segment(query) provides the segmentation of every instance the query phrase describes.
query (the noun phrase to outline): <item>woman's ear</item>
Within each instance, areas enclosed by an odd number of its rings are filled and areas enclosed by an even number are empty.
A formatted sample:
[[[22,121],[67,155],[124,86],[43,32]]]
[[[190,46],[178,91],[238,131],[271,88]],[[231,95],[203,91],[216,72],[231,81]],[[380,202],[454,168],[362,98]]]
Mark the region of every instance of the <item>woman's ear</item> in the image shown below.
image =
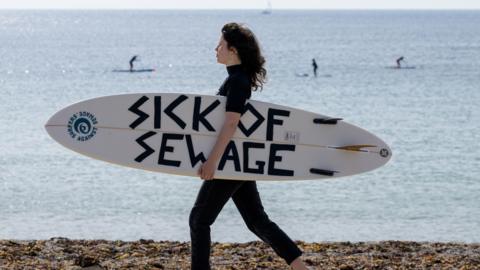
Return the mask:
[[[236,48],[235,47],[231,47],[228,49],[236,55],[238,55],[238,52]]]

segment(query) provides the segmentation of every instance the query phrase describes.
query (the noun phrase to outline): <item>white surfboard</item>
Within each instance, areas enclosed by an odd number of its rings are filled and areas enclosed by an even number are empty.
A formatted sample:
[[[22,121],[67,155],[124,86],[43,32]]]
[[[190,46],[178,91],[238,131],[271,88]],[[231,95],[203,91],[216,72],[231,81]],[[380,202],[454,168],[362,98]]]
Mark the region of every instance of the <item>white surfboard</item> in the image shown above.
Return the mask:
[[[160,93],[148,93],[146,94],[130,94],[101,97],[83,101],[64,108],[51,117],[45,125],[48,134],[55,140],[67,148],[93,158],[129,167],[159,172],[190,176],[195,176],[200,165],[207,157],[215,142],[223,123],[225,110],[225,97],[188,94]],[[287,180],[320,179],[352,175],[373,170],[387,163],[391,156],[391,151],[387,144],[376,136],[358,127],[347,123],[340,119],[275,104],[249,100],[246,105],[246,111],[242,116],[237,130],[219,162],[215,177],[236,180]]]

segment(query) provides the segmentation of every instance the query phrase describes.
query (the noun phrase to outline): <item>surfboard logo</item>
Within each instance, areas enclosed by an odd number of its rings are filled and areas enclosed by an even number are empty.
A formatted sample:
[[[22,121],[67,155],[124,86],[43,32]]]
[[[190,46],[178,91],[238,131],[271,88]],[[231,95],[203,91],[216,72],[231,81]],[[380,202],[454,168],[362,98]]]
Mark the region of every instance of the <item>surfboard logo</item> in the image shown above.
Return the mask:
[[[69,121],[67,126],[68,132],[72,139],[79,141],[85,141],[89,140],[95,136],[98,128],[94,126],[98,124],[96,117],[92,113],[84,111],[76,113],[70,117]]]
[[[382,148],[384,149],[381,149],[379,153],[380,155],[381,156],[385,158],[389,156],[389,152],[388,149]]]

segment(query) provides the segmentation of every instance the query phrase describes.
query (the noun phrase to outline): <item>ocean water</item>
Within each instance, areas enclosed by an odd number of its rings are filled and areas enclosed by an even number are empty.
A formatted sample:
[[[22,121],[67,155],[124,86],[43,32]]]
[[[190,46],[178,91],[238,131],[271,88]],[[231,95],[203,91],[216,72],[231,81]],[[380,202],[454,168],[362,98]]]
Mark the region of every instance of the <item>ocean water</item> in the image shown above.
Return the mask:
[[[396,240],[480,242],[480,11],[274,11],[270,16],[251,11],[0,11],[0,239],[43,239],[58,236],[73,238],[135,240],[140,238],[189,241],[188,216],[201,183],[200,179],[147,172],[114,165],[84,157],[64,148],[49,138],[43,127],[47,119],[58,110],[80,100],[111,94],[146,92],[176,92],[214,94],[227,74],[224,67],[215,63],[215,49],[223,23],[233,21],[246,22],[258,36],[266,57],[269,80],[263,91],[254,94],[253,98],[343,118],[374,133],[391,145],[394,156],[387,165],[375,171],[351,177],[321,181],[279,182],[259,182],[258,186],[268,215],[294,239],[309,241],[361,241]],[[228,202],[212,228],[212,240],[244,242],[257,239],[245,226],[233,203]],[[156,68],[154,73],[112,73],[113,69],[128,68],[128,61],[133,54],[141,55],[137,68]],[[398,56],[404,56],[411,69],[392,69]],[[319,77],[313,79],[310,64],[313,57],[319,65]],[[295,73],[309,73],[310,77],[296,77]]]

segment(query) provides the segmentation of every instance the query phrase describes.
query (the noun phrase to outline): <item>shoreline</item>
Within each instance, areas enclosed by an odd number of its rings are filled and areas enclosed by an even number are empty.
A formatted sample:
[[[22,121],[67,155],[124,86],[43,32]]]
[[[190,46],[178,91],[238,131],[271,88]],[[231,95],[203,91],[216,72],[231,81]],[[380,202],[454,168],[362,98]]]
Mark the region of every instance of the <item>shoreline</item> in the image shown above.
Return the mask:
[[[0,240],[0,269],[141,269],[190,269],[190,242],[141,240],[129,242],[125,241],[91,240],[71,240],[67,238],[52,238],[48,240]],[[312,269],[423,269],[480,269],[480,244],[420,242],[400,241],[362,242],[355,243],[347,242],[331,242],[309,243],[301,241],[295,241],[304,252],[303,261]],[[274,253],[272,249],[262,242],[256,241],[244,243],[212,243],[211,258],[212,269],[289,269],[287,264]]]

